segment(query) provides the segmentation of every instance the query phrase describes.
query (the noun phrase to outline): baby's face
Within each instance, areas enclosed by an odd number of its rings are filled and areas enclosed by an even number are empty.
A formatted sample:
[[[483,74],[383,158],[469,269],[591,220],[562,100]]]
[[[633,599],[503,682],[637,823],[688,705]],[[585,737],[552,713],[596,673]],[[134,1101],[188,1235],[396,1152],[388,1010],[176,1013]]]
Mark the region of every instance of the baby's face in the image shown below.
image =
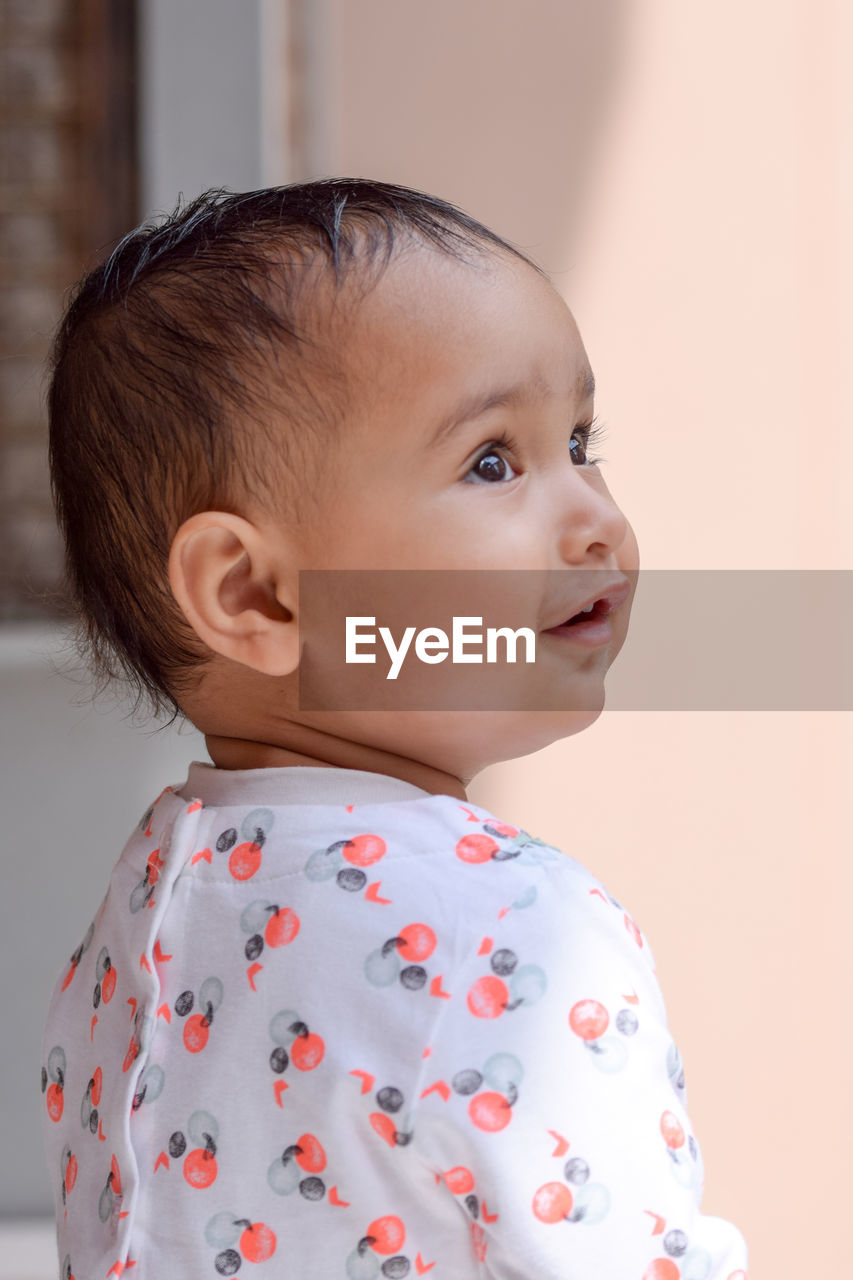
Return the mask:
[[[336,713],[342,732],[373,733],[373,744],[392,750],[416,743],[425,761],[468,777],[488,763],[531,751],[589,725],[604,706],[603,676],[625,640],[631,597],[611,615],[612,642],[589,649],[544,632],[562,619],[559,609],[639,567],[638,548],[630,526],[611,496],[601,471],[585,459],[583,427],[593,418],[592,371],[572,314],[554,288],[522,261],[500,251],[472,266],[420,248],[395,258],[374,289],[355,305],[344,330],[347,372],[353,389],[353,409],[325,460],[324,491],[310,537],[300,548],[300,566],[307,569],[598,570],[595,575],[515,574],[529,622],[537,628],[537,679],[559,680],[563,691],[577,689],[586,711],[436,712],[307,713],[302,719],[328,729]],[[572,583],[568,597],[559,580]]]

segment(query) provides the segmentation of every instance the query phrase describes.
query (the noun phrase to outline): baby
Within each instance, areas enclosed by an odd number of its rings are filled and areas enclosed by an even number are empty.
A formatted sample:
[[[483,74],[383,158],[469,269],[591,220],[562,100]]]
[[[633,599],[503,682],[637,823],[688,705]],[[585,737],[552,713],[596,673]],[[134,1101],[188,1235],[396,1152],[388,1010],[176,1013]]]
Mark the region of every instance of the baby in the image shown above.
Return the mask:
[[[72,587],[96,667],[200,728],[213,763],[197,763],[147,809],[123,849],[102,904],[55,986],[44,1040],[42,1080],[47,1157],[55,1192],[62,1280],[191,1280],[219,1276],[365,1280],[431,1275],[440,1280],[746,1280],[746,1244],[731,1223],[701,1214],[702,1158],[685,1109],[685,1083],[646,938],[627,912],[580,863],[467,800],[466,785],[483,768],[583,730],[601,714],[606,671],[624,642],[639,556],[635,539],[588,450],[594,437],[592,371],[570,311],[540,269],[519,250],[447,202],[407,188],[368,180],[332,179],[239,195],[210,192],[159,225],[138,228],[77,289],[57,338],[49,398],[52,476]],[[536,639],[535,662],[502,667],[513,693],[473,712],[463,692],[476,669],[418,651],[452,693],[447,709],[371,697],[388,678],[381,662],[353,668],[366,680],[361,708],[328,691],[337,676],[327,656],[313,666],[311,708],[300,695],[300,672],[325,642],[324,603],[381,624],[382,602],[350,608],[350,570],[399,583],[401,570],[515,573],[517,609]]]

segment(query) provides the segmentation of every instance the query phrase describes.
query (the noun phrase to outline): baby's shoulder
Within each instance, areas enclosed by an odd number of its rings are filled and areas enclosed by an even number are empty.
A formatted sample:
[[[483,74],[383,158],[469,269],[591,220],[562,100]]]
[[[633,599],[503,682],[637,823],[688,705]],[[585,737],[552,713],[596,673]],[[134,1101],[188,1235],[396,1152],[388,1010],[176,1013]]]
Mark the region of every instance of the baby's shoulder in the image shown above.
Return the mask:
[[[556,846],[478,806],[442,797],[445,803],[434,807],[435,830],[442,833],[441,845],[453,869],[457,883],[463,884],[472,932],[484,931],[484,945],[515,951],[520,945],[573,966],[580,954],[656,976],[654,959],[649,940],[627,908],[583,862]]]
[[[608,900],[615,903],[591,871],[578,859],[536,835],[480,806],[448,796],[436,796],[425,802],[422,811],[424,823],[410,820],[418,815],[408,813],[404,840],[414,851],[429,847],[451,854],[455,865],[486,868],[486,874],[498,881],[500,874],[510,871],[553,881],[567,894],[596,889]]]

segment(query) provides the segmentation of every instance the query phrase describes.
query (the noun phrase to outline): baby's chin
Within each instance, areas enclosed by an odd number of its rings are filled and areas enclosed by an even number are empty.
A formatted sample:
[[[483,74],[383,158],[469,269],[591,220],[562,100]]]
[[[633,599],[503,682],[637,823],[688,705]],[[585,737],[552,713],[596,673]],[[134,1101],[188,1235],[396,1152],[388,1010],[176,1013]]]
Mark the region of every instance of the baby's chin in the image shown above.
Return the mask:
[[[477,762],[471,777],[493,764],[533,754],[559,741],[582,732],[593,724],[600,717],[604,704],[603,696],[599,707],[579,710],[543,711],[521,711],[509,713],[475,713],[483,716],[482,730],[477,736],[480,740],[472,745],[471,758]],[[489,717],[499,718],[499,722],[489,725]]]
[[[365,724],[376,746],[381,742],[384,749],[452,774],[466,783],[491,765],[532,754],[556,742],[582,732],[598,719],[604,707],[603,686],[599,704],[571,710],[535,710],[435,711],[367,713]],[[377,716],[384,721],[378,734]]]

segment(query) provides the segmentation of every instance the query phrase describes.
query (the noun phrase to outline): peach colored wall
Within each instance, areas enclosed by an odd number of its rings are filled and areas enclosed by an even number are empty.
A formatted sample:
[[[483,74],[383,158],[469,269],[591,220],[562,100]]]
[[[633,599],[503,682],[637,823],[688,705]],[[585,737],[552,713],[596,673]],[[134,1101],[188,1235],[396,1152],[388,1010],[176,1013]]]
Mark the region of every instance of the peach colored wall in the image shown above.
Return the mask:
[[[538,256],[575,311],[599,380],[598,410],[608,426],[605,475],[638,533],[644,568],[850,568],[853,532],[847,489],[853,472],[853,302],[853,14],[841,1],[759,0],[698,5],[652,0],[639,5],[561,0],[435,0],[427,7],[404,0],[324,0],[330,76],[323,171],[398,180],[452,199]],[[494,768],[474,783],[473,798],[552,840],[590,866],[641,923],[653,948],[673,1030],[684,1055],[691,1115],[706,1159],[705,1209],[736,1220],[751,1245],[751,1280],[834,1273],[847,1255],[846,1227],[851,1109],[849,1098],[849,823],[845,813],[853,755],[853,720],[842,713],[606,713],[588,732],[526,759]]]

